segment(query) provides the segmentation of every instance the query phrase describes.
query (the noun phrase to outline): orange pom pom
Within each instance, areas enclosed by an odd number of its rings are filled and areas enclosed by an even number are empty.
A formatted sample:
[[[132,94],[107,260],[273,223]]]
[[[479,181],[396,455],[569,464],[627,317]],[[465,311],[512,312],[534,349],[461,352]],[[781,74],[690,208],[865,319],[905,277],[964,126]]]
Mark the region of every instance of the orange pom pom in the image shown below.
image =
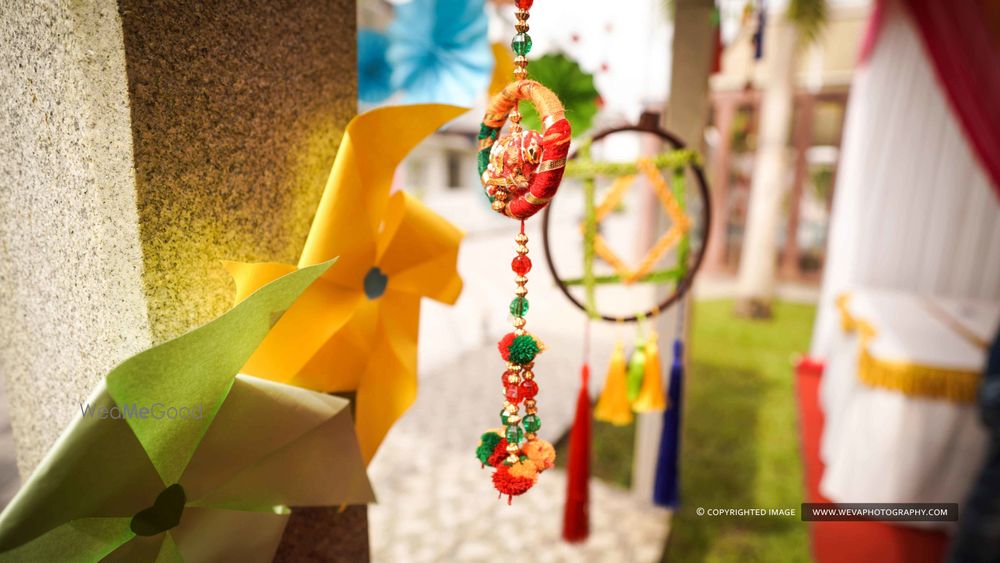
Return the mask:
[[[529,460],[522,461],[512,464],[508,469],[511,476],[515,477],[531,479],[534,482],[537,478],[538,469],[533,461]]]
[[[523,447],[522,451],[536,467],[539,472],[543,471],[554,466],[556,455],[555,450],[551,443],[540,439],[527,442]]]

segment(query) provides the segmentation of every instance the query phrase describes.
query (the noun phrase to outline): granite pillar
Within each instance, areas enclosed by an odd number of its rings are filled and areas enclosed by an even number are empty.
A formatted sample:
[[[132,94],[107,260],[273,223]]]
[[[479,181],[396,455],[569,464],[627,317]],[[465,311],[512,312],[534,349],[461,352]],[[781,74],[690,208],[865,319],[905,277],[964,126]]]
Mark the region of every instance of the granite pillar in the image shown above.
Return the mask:
[[[232,304],[233,287],[219,260],[296,262],[344,128],[356,109],[355,5],[351,0],[179,1],[92,0],[85,2],[29,2],[0,4],[0,128],[6,133],[0,141],[0,369],[5,379],[20,472],[27,477],[72,418],[97,381],[117,362],[147,347],[180,334],[217,316]],[[349,561],[367,553],[364,511],[354,519],[318,514],[306,518],[314,535],[327,521],[344,524],[324,530],[327,549],[322,560],[337,560],[339,530],[356,543]],[[302,547],[316,537],[289,530]]]

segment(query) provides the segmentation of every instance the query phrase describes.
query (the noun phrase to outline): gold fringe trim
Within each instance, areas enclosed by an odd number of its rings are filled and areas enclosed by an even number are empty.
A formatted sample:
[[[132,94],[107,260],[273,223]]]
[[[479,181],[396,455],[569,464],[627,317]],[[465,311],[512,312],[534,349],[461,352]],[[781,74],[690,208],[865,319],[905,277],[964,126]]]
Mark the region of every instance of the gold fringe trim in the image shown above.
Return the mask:
[[[836,306],[840,315],[842,328],[846,333],[857,332],[859,336],[860,351],[858,363],[858,379],[870,387],[894,390],[910,396],[947,400],[958,403],[970,403],[975,401],[981,377],[979,372],[934,367],[918,364],[913,362],[886,360],[874,357],[871,352],[870,345],[877,335],[876,329],[867,321],[851,314],[848,308],[851,296],[848,292],[836,298]]]

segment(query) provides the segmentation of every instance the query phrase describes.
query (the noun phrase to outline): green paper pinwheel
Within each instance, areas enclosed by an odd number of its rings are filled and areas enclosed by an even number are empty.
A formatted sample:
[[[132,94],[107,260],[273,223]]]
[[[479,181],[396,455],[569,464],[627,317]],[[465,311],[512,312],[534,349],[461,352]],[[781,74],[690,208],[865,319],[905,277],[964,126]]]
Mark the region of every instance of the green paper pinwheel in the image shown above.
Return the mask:
[[[550,53],[529,62],[528,68],[530,77],[552,90],[564,105],[566,118],[570,122],[574,138],[589,130],[598,109],[599,93],[595,86],[593,75],[586,73],[575,60],[562,53]],[[532,104],[521,104],[522,124],[525,128],[539,130],[543,128],[537,111]]]
[[[81,416],[64,433],[0,517],[0,561],[121,561],[125,562],[270,561],[277,549],[291,506],[333,506],[373,501],[373,496],[353,429],[347,400],[237,373],[278,318],[330,265],[330,261],[290,273],[265,286],[219,318],[183,336],[140,353],[114,368],[81,408]]]

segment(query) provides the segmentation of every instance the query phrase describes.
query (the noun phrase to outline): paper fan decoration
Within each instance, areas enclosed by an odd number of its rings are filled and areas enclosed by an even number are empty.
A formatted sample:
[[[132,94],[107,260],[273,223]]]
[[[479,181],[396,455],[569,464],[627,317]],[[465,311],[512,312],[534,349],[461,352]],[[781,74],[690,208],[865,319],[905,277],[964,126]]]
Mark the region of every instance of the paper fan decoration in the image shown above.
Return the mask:
[[[394,93],[390,82],[391,78],[391,68],[386,58],[389,41],[385,33],[372,29],[363,28],[358,30],[357,39],[358,67],[358,97],[361,102],[368,104],[375,104],[385,101]]]
[[[395,17],[388,30],[390,42],[387,55],[392,71],[392,84],[394,88],[403,90],[405,103],[442,103],[471,105],[486,91],[494,64],[494,55],[488,40],[488,23],[484,0],[413,0],[395,6]]]
[[[299,262],[301,268],[340,256],[339,263],[324,274],[280,320],[244,368],[244,373],[325,392],[357,391],[355,413],[358,437],[365,459],[370,461],[386,432],[416,397],[416,355],[421,297],[427,297],[449,304],[456,300],[463,286],[455,267],[462,232],[405,192],[389,193],[395,167],[416,143],[465,110],[450,106],[426,105],[385,107],[357,116],[348,126]],[[238,299],[244,299],[265,283],[295,270],[297,266],[274,263],[226,263],[236,283]]]
[[[0,517],[0,561],[270,561],[278,546],[291,506],[332,506],[373,501],[345,400],[236,373],[269,330],[270,326],[327,267],[325,263],[290,274],[268,285],[219,318],[187,334],[134,356],[113,369],[81,408],[82,416],[67,429]]]
[[[583,70],[576,61],[561,53],[551,53],[530,61],[532,79],[549,88],[562,101],[567,119],[570,123],[573,135],[579,135],[589,129],[598,110],[598,101],[600,96],[594,84],[594,77]],[[528,103],[522,106],[522,125],[529,129],[541,129],[541,123],[537,111]]]

